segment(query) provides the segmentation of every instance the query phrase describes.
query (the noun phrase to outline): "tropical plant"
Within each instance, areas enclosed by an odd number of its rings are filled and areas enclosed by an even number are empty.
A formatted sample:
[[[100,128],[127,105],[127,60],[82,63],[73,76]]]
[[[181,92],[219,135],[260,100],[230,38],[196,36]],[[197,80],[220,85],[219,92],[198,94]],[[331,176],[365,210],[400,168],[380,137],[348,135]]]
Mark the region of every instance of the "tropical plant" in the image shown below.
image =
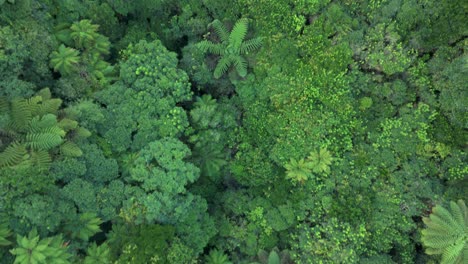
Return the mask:
[[[312,168],[313,172],[318,173],[322,173],[322,172],[326,173],[330,172],[330,166],[333,159],[329,151],[325,148],[321,148],[318,152],[311,152],[309,157],[308,158],[308,159],[311,163]]]
[[[307,161],[303,159],[297,160],[291,158],[289,162],[289,163],[284,166],[286,169],[286,178],[291,180],[295,182],[299,182],[302,183],[308,179],[311,175],[312,169],[313,168],[311,162]]]
[[[79,214],[79,218],[74,221],[72,221],[66,225],[65,229],[70,233],[70,237],[74,239],[78,238],[84,241],[86,241],[92,236],[101,230],[100,225],[103,221],[97,217],[95,213],[90,213],[85,213]]]
[[[211,264],[232,264],[232,262],[230,262],[228,256],[223,253],[223,252],[216,249],[212,250],[211,250],[208,256],[206,256],[206,262],[204,263]]]
[[[247,68],[248,64],[243,55],[247,55],[251,52],[260,48],[262,44],[262,38],[259,37],[244,41],[248,28],[248,19],[242,18],[236,22],[231,32],[229,33],[224,25],[218,20],[214,20],[210,25],[213,27],[221,42],[219,43],[215,43],[209,40],[203,40],[196,45],[204,52],[209,52],[219,56],[219,60],[214,71],[214,77],[217,79],[221,77],[233,64],[239,76],[244,77],[247,75]]]
[[[98,247],[96,243],[93,243],[92,245],[88,247],[87,251],[87,255],[84,260],[83,264],[105,264],[110,263],[110,249],[107,243],[102,244]]]
[[[284,250],[280,252],[279,251],[277,247],[275,247],[270,252],[264,251],[266,250],[261,250],[257,253],[257,257],[258,261],[257,262],[253,262],[250,264],[285,264],[292,263],[292,262],[289,251],[288,250]]]
[[[430,255],[441,255],[441,264],[460,264],[467,263],[468,259],[468,227],[468,211],[464,201],[459,199],[456,203],[451,200],[449,209],[447,209],[442,206],[438,205],[433,208],[429,217],[424,217],[422,221],[426,224],[427,228],[423,230],[421,239],[426,249],[426,253]]]
[[[41,240],[35,228],[26,237],[17,235],[17,246],[9,252],[16,256],[14,263],[17,264],[51,264],[49,263],[64,264],[71,263],[70,260],[71,255],[67,252],[67,248],[63,240],[60,236],[50,237]]]
[[[90,48],[93,43],[94,43],[96,38],[99,34],[98,35],[97,31],[99,27],[100,26],[92,24],[90,20],[81,20],[81,21],[73,23],[70,28],[70,36],[73,41],[74,41],[77,48]]]
[[[64,75],[68,75],[77,69],[77,65],[80,63],[79,51],[72,48],[66,47],[63,44],[59,46],[58,51],[54,51],[51,55],[50,65],[57,73],[57,71]]]
[[[11,243],[7,238],[12,234],[8,227],[8,225],[4,224],[0,224],[0,246],[7,246],[11,244]]]
[[[75,139],[86,137],[90,135],[89,131],[78,126],[78,122],[65,117],[58,120],[58,113],[62,101],[51,97],[49,89],[45,88],[29,99],[16,99],[7,103],[5,109],[3,117],[7,119],[6,125],[0,130],[0,140],[1,138],[0,151],[0,167],[11,166],[17,165],[24,162],[35,165],[40,169],[47,169],[51,161],[51,157],[48,152],[55,148],[59,147],[62,154],[75,157],[82,155],[81,149],[72,141]]]

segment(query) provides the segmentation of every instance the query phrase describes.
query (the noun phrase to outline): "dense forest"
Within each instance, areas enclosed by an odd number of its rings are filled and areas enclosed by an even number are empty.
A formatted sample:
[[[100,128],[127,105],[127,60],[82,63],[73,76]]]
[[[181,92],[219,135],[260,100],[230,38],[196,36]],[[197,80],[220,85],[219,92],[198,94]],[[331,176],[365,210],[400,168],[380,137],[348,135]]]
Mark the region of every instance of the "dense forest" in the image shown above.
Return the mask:
[[[468,144],[468,1],[458,0],[121,0],[0,0],[0,263],[31,264],[144,264],[148,263],[213,264],[313,264],[468,263],[468,176],[467,150]]]

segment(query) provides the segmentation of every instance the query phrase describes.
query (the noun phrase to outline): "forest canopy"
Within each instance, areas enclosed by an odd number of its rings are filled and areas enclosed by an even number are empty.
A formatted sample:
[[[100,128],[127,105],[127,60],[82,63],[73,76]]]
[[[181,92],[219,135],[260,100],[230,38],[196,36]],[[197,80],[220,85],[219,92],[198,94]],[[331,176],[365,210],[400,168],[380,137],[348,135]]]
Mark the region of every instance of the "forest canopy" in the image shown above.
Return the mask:
[[[468,140],[468,30],[466,1],[402,0],[229,0],[0,0],[0,264],[121,264],[126,263],[227,264],[280,263],[284,264],[421,263],[463,264],[468,262],[468,211],[466,207],[468,188],[467,144]]]

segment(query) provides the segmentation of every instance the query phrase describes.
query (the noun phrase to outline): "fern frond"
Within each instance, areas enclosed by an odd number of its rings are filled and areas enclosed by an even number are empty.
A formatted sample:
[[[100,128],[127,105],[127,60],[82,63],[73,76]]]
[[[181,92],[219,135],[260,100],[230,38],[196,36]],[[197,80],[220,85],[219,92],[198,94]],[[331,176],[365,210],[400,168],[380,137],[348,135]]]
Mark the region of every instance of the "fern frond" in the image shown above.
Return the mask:
[[[20,99],[21,100],[13,100],[11,104],[11,122],[10,126],[14,129],[20,131],[24,131],[27,127],[32,118],[33,114],[32,115],[33,110],[34,110],[29,101]]]
[[[243,57],[239,56],[233,56],[231,59],[234,65],[239,76],[244,77],[247,75],[247,68],[248,64],[246,60]]]
[[[248,19],[244,18],[242,18],[237,21],[232,30],[229,36],[229,43],[231,43],[235,47],[240,48],[241,44],[245,38],[248,28]]]
[[[30,157],[31,162],[40,170],[48,170],[49,167],[52,162],[52,159],[48,151],[43,150],[39,150],[37,151],[32,151]]]
[[[223,74],[227,72],[227,71],[231,65],[232,61],[230,57],[228,56],[224,56],[219,60],[217,65],[214,71],[214,77],[217,79],[219,79]]]
[[[466,211],[466,206],[464,209],[463,206],[465,204],[460,205],[452,201],[450,203],[450,207],[453,217],[453,219],[462,231],[465,225],[465,221],[464,210]]]
[[[467,262],[458,262],[457,260],[461,258],[464,258],[463,253],[464,244],[462,243],[457,243],[449,246],[444,250],[442,256],[441,263],[446,264],[465,263]]]
[[[442,254],[442,264],[455,263],[465,263],[467,258],[466,253],[468,247],[467,242],[467,225],[468,213],[464,201],[460,200],[456,203],[454,202],[450,202],[449,210],[439,205],[434,207],[430,216],[423,218],[423,222],[427,225],[427,228],[423,230],[421,239],[423,243],[427,248],[425,253],[432,255]]]
[[[220,38],[222,42],[226,42],[229,41],[229,33],[223,23],[216,19],[211,24],[211,25],[214,29],[216,33]]]
[[[3,114],[9,112],[9,101],[4,97],[0,97],[0,114]]]
[[[30,133],[38,133],[46,131],[53,127],[56,127],[57,123],[56,116],[52,114],[46,114],[48,115],[40,116],[33,117],[29,124],[29,128],[27,132]],[[60,134],[59,131],[55,131],[55,132]]]
[[[78,123],[77,121],[66,118],[63,119],[59,121],[58,126],[59,127],[65,131],[69,131],[77,128],[78,127]]]
[[[78,128],[74,130],[74,139],[81,139],[86,138],[92,135],[92,133],[88,130],[87,129],[82,127],[78,127]]]
[[[51,99],[43,101],[42,103],[38,105],[38,109],[37,113],[38,115],[53,114],[57,114],[58,110],[62,103],[62,100],[57,98],[53,98],[55,99]]]
[[[203,52],[209,52],[218,55],[222,55],[224,52],[224,48],[222,45],[213,43],[213,42],[206,40],[200,41],[202,42],[197,43],[197,47]]]
[[[49,88],[44,88],[42,89],[35,94],[38,96],[42,96],[40,97],[44,100],[50,100],[51,98],[51,93]]]
[[[263,39],[261,37],[257,37],[257,38],[250,39],[242,43],[240,47],[240,53],[243,54],[248,54],[253,51],[260,49],[263,43]]]
[[[3,167],[16,165],[22,162],[28,154],[24,145],[17,143],[19,142],[15,142],[11,144],[10,144],[4,151],[0,153],[0,167]]]
[[[62,136],[56,133],[35,133],[31,134],[27,134],[25,138],[25,146],[29,147],[35,150],[49,150],[55,147],[60,145],[63,141]]]
[[[60,152],[64,155],[70,157],[78,157],[82,156],[83,153],[81,149],[74,143],[70,141],[66,141],[61,145],[60,146]]]

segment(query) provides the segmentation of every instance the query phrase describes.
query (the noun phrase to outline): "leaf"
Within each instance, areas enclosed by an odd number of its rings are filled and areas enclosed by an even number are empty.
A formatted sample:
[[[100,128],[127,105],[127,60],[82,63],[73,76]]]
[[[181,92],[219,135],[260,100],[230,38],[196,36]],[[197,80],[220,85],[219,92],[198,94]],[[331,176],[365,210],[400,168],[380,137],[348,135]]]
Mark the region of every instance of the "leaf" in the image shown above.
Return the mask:
[[[211,24],[211,25],[215,30],[216,33],[220,38],[222,42],[226,42],[229,41],[229,33],[225,27],[223,23],[216,19]]]
[[[229,36],[229,43],[235,47],[240,48],[242,42],[243,42],[247,32],[248,28],[248,19],[244,18],[242,18],[237,21],[232,30]]]

